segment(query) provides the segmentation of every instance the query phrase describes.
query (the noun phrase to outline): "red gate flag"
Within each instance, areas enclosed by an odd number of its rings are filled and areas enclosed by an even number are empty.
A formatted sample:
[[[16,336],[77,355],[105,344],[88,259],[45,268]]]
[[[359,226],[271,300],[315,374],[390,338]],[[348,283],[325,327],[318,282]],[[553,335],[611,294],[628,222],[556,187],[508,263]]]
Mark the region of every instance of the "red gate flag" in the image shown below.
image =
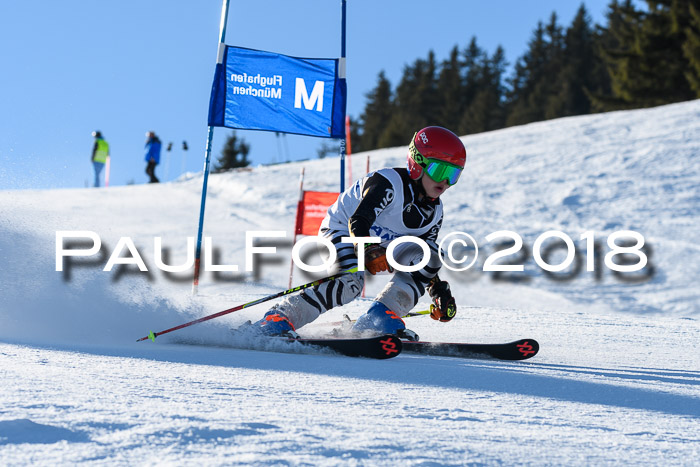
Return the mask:
[[[299,203],[296,222],[295,235],[316,235],[329,207],[335,202],[340,193],[333,192],[304,191],[302,199]]]

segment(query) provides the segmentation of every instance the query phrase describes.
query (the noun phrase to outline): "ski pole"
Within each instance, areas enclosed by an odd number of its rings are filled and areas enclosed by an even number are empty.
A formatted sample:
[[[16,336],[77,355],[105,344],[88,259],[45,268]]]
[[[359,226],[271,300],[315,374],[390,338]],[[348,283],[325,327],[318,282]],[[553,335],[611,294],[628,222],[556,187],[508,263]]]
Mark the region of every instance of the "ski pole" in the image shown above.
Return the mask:
[[[403,317],[412,317],[424,315],[427,315],[431,313],[431,310],[429,309],[427,310],[423,310],[414,312],[410,312],[406,315]]]
[[[347,323],[354,323],[358,320],[354,319],[351,319],[347,314],[343,314],[344,320],[342,321],[328,322],[322,324],[326,325],[337,326]],[[410,312],[402,317],[403,318],[421,316],[430,314],[432,310],[420,310],[422,311]]]
[[[359,268],[355,267],[337,274],[330,276],[292,288],[240,305],[186,323],[158,332],[150,331],[148,335],[137,340],[136,342],[140,342],[149,339],[155,342],[155,338],[161,335],[215,318],[261,303],[286,295],[334,280],[342,276],[352,273],[357,272]]]

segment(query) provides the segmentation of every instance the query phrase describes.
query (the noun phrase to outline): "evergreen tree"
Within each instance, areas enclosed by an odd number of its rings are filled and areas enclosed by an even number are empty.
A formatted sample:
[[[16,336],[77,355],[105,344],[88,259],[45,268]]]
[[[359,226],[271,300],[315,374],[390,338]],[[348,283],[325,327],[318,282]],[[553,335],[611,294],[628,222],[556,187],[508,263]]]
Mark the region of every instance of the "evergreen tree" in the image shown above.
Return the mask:
[[[397,88],[395,96],[392,116],[385,130],[378,141],[378,147],[387,147],[404,145],[414,132],[426,126],[436,119],[438,100],[436,81],[436,65],[433,52],[431,51],[427,60],[417,59],[412,66],[405,67],[403,77]]]
[[[360,132],[361,126],[359,122],[351,118],[350,119],[350,141],[351,149],[352,153],[355,153],[373,149],[372,147],[366,147],[364,141]]]
[[[447,128],[457,128],[461,116],[464,110],[464,95],[462,87],[462,82],[460,56],[459,49],[456,45],[451,51],[449,59],[442,63],[437,82],[437,91],[440,101],[436,119],[434,123]]]
[[[418,90],[421,94],[422,98],[418,104],[420,107],[420,112],[423,114],[429,125],[434,125],[438,121],[440,113],[441,101],[437,85],[438,67],[434,53],[431,49],[428,54],[428,58],[425,64],[425,68],[421,76],[420,85]],[[417,128],[414,131],[421,129]]]
[[[462,67],[463,71],[462,86],[462,108],[458,119],[454,128],[460,135],[478,132],[474,127],[480,125],[473,123],[480,118],[472,114],[477,110],[473,106],[480,89],[484,85],[485,77],[485,65],[488,59],[486,52],[478,45],[476,37],[472,37],[468,46],[464,49]],[[479,109],[483,105],[480,102]]]
[[[688,1],[668,0],[647,0],[648,12],[637,11],[629,0],[619,5],[615,0],[610,5],[608,31],[614,40],[602,46],[602,53],[610,75],[613,99],[599,99],[599,106],[605,110],[620,108],[636,108],[658,105],[690,99],[695,96],[687,77],[690,68],[683,50],[687,28],[683,24],[689,24],[688,18],[690,9]]]
[[[596,51],[604,64],[609,83],[609,91],[604,93],[596,93],[592,95],[592,111],[604,111],[629,107],[622,98],[616,97],[620,95],[620,80],[613,79],[613,76],[622,76],[628,73],[633,57],[631,50],[635,41],[635,32],[639,27],[641,20],[641,12],[636,9],[630,0],[625,0],[621,4],[616,0],[612,0],[606,13],[607,23],[605,27],[598,27]]]
[[[389,122],[394,111],[393,102],[393,97],[390,83],[386,77],[384,71],[380,71],[378,78],[376,87],[366,95],[367,101],[363,114],[361,115],[362,127],[362,131],[358,138],[354,134],[352,142],[354,151],[374,149],[378,147],[380,137],[385,130]]]
[[[554,11],[550,17],[550,21],[545,28],[545,58],[540,72],[535,82],[532,94],[528,97],[527,102],[535,121],[555,118],[559,117],[556,106],[552,104],[558,94],[562,93],[565,83],[556,78],[560,75],[565,62],[565,42],[563,30],[557,21],[557,16]]]
[[[250,163],[247,158],[250,148],[248,144],[247,145],[241,137],[240,142],[234,130],[227,139],[213,172],[216,173],[222,172],[234,168],[247,167]]]
[[[508,96],[508,113],[506,121],[507,126],[518,125],[544,119],[544,113],[535,100],[535,91],[541,92],[537,87],[542,83],[546,68],[547,60],[547,43],[545,37],[545,28],[540,21],[528,45],[528,49],[524,55],[516,61],[515,74],[510,81],[511,90]]]
[[[647,0],[649,11],[642,25],[642,29],[640,33],[639,50],[643,58],[644,72],[641,82],[646,94],[652,89],[656,91],[650,95],[645,94],[641,101],[653,105],[692,99],[694,95],[684,73],[688,70],[688,63],[683,54],[683,44],[685,40],[685,29],[688,23],[688,0]]]
[[[470,106],[476,95],[482,78],[482,66],[486,56],[486,52],[478,46],[476,37],[472,37],[469,44],[463,52],[464,59],[463,64],[463,111],[460,117],[463,117],[464,109]]]
[[[673,16],[674,29],[685,32],[685,41],[683,44],[683,53],[688,62],[688,67],[685,73],[686,78],[691,88],[695,93],[695,97],[700,98],[700,2],[696,2],[687,4],[687,20],[683,22],[680,4],[683,2],[675,2],[673,10],[674,18]]]
[[[468,134],[482,132],[502,128],[505,123],[505,110],[504,99],[505,91],[502,78],[507,65],[504,51],[500,45],[491,57],[483,56],[481,62],[474,69],[478,68],[479,80],[476,87],[476,93],[470,104],[466,109],[458,127],[459,134]]]
[[[564,52],[561,58],[561,67],[555,79],[558,89],[556,95],[551,96],[546,106],[545,113],[545,118],[556,118],[566,116],[587,114],[591,112],[591,105],[590,94],[604,92],[607,82],[607,75],[604,71],[604,66],[602,61],[596,53],[596,39],[590,18],[582,3],[571,25],[567,30],[564,39]]]
[[[561,105],[557,105],[557,96],[568,92],[569,86],[557,79],[566,62],[566,43],[562,28],[558,23],[556,13],[553,12],[547,25],[539,23],[529,44],[528,52],[516,62],[515,74],[511,82],[511,91],[508,96],[508,115],[506,121],[507,126],[516,125],[558,117]]]

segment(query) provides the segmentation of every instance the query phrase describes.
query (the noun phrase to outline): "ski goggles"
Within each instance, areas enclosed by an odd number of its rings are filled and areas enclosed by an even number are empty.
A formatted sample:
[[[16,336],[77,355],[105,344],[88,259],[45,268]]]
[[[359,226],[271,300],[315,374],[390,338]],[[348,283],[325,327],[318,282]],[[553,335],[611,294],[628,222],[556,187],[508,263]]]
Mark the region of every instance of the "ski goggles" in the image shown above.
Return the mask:
[[[409,151],[413,160],[425,171],[432,180],[438,183],[446,180],[450,186],[456,184],[462,172],[463,168],[447,162],[436,159],[428,158],[424,157],[417,149],[414,142],[412,141],[409,147]]]

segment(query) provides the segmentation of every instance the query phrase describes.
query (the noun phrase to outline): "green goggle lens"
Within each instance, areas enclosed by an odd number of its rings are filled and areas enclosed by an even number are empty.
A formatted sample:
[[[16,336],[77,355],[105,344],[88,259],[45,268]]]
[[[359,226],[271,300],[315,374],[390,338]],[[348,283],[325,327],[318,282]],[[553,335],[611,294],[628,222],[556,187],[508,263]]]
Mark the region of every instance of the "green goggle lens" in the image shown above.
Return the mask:
[[[427,159],[427,165],[424,169],[425,171],[432,180],[439,183],[445,180],[451,185],[456,184],[460,176],[463,169],[459,167],[442,161],[431,159]]]

